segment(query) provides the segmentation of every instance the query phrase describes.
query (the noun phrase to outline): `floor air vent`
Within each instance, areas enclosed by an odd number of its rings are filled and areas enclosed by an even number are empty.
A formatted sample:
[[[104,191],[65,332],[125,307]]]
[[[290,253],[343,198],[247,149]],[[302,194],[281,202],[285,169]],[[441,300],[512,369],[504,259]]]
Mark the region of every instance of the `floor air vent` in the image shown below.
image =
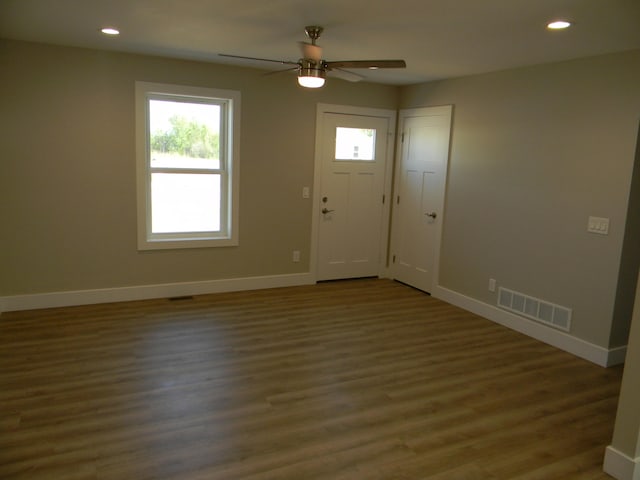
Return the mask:
[[[498,288],[498,306],[504,309],[537,321],[560,329],[566,331],[570,331],[570,326],[572,310],[570,309],[501,287]]]

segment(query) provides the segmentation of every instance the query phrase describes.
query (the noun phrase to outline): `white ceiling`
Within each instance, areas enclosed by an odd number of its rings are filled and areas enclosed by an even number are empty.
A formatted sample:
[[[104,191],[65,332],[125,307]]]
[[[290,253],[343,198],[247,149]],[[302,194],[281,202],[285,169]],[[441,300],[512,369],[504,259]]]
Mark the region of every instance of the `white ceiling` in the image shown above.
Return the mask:
[[[407,70],[358,70],[368,81],[401,85],[640,48],[640,0],[181,0],[0,0],[0,37],[54,44],[143,53],[272,69],[283,68],[278,64],[250,62],[219,57],[218,53],[297,61],[300,55],[296,42],[305,40],[304,25],[321,25],[326,29],[317,44],[323,46],[325,60],[384,59],[406,59]],[[566,31],[549,32],[545,27],[547,21],[563,17],[576,23]],[[115,26],[121,30],[120,37],[108,38],[99,32],[102,26]]]

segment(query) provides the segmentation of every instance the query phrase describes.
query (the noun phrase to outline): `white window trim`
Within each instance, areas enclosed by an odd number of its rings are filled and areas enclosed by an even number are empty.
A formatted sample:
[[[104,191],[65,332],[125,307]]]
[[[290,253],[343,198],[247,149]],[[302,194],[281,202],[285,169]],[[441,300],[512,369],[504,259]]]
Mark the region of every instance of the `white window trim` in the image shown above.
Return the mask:
[[[144,250],[235,246],[239,244],[239,177],[240,157],[239,153],[240,135],[240,91],[217,89],[145,82],[136,82],[135,87],[137,204],[138,240],[138,250]],[[223,234],[217,235],[199,233],[171,234],[151,234],[151,201],[149,151],[148,141],[149,135],[147,118],[148,114],[148,98],[156,98],[160,96],[200,99],[217,99],[227,102],[226,115],[226,132],[221,132],[226,138],[225,147],[221,153],[221,167],[224,171],[222,190],[226,201],[226,209],[221,215],[221,221],[225,222]]]

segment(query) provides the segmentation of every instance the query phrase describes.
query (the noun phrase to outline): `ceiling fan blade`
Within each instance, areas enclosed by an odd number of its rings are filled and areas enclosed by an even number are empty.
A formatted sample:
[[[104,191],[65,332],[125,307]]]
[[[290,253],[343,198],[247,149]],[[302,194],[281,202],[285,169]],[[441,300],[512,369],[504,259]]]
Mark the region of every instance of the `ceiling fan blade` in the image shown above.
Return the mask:
[[[322,58],[322,47],[306,42],[299,42],[301,49],[302,55],[304,59],[312,60],[318,63]]]
[[[370,69],[393,68],[406,68],[406,62],[403,60],[352,60],[348,61],[336,61],[326,62],[326,66],[328,69],[341,68],[366,68]]]
[[[217,54],[220,56],[232,58],[235,58],[247,60],[252,60],[269,62],[282,64],[293,65],[299,65],[299,63],[290,61],[278,60],[260,58],[235,55],[227,54]]]
[[[353,82],[358,82],[366,78],[356,73],[351,72],[338,68],[334,68],[330,70],[329,75],[338,78],[348,81]]]
[[[294,67],[285,69],[284,69],[273,71],[268,72],[263,74],[263,76],[269,76],[282,73],[288,72],[295,71],[299,69],[299,66]]]

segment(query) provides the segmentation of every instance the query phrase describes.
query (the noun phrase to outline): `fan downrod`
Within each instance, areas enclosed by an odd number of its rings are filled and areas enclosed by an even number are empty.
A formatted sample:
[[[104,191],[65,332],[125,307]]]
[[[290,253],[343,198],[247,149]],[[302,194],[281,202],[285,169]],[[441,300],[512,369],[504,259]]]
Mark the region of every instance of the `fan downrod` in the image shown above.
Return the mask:
[[[315,45],[316,40],[317,40],[323,31],[323,27],[317,26],[306,26],[305,29],[305,34],[311,39],[312,45]]]

